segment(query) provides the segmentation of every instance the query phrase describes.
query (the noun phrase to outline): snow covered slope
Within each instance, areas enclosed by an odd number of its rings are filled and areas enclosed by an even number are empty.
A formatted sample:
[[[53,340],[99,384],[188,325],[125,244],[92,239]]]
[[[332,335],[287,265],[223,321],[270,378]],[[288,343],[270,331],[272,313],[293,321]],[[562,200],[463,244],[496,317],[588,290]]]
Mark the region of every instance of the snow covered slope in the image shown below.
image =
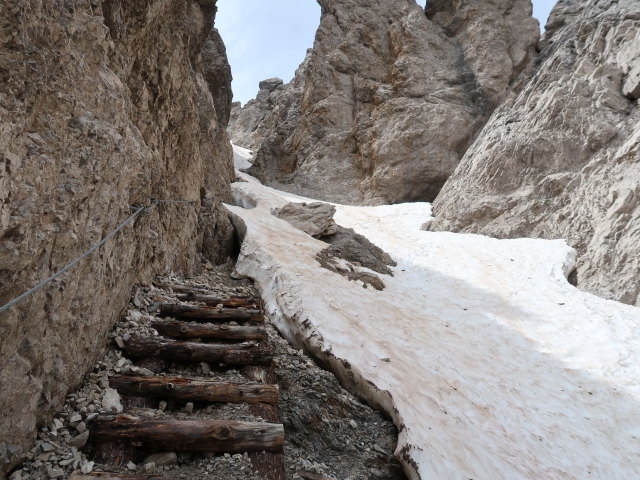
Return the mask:
[[[235,169],[239,170],[243,170],[247,169],[252,166],[254,154],[251,150],[235,145],[233,145],[233,157],[234,165]]]
[[[498,240],[481,236],[423,231],[419,228],[430,219],[430,204],[408,204],[374,207],[337,206],[336,222],[352,228],[389,253],[398,263],[393,277],[382,275],[387,288],[379,292],[321,268],[314,255],[327,246],[270,214],[272,208],[301,199],[263,186],[250,177],[232,186],[239,207],[229,207],[246,233],[237,270],[258,280],[271,318],[288,339],[326,361],[346,384],[389,413],[401,430],[397,454],[412,479],[464,480],[575,479],[627,480],[640,478],[640,309],[579,292],[565,280],[575,254],[564,242],[528,239]]]

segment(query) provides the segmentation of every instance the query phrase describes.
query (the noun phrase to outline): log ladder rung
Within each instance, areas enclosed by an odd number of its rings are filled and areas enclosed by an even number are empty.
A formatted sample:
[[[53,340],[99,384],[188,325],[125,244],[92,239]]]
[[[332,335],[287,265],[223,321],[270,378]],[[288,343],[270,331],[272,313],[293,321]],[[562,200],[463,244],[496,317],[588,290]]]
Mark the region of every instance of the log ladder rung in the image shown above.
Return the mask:
[[[177,299],[183,301],[202,303],[211,306],[223,305],[225,307],[250,307],[259,308],[260,303],[259,299],[244,296],[240,296],[224,298],[206,295],[202,295],[194,293],[184,293],[176,295]]]
[[[122,394],[129,395],[168,398],[189,401],[201,401],[239,403],[260,403],[277,404],[279,395],[278,385],[253,383],[245,384],[196,380],[179,377],[160,377],[112,376],[109,380],[110,386]]]
[[[75,471],[70,475],[69,480],[172,480],[171,478],[154,475],[139,475],[119,473],[101,472],[94,472],[87,474],[83,474],[79,471]]]
[[[163,336],[173,338],[192,338],[215,339],[242,340],[263,340],[268,336],[264,326],[216,324],[200,323],[188,323],[183,321],[173,320],[159,320],[152,322],[151,326]]]
[[[264,314],[263,310],[257,309],[219,308],[208,306],[196,306],[179,304],[163,303],[160,306],[160,316],[165,317],[170,317],[178,319],[185,319],[197,321],[227,321],[250,322],[263,322],[263,318]]]
[[[250,344],[210,344],[149,337],[134,336],[125,341],[123,351],[127,357],[136,360],[157,357],[167,361],[221,363],[229,366],[260,365],[269,365],[273,357],[273,348]]]
[[[263,451],[282,453],[285,438],[283,424],[223,420],[192,420],[148,419],[125,415],[118,416],[99,416],[90,425],[90,441],[95,443],[114,442],[135,443],[141,447],[160,452],[165,451],[211,452],[230,453],[259,452]]]

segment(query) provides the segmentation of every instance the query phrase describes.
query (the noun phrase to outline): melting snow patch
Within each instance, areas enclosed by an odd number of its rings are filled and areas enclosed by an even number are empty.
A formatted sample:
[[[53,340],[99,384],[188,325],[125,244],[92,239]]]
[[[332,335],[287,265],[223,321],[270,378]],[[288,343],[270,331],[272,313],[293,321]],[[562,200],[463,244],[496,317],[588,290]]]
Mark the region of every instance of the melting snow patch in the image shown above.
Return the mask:
[[[422,231],[421,226],[430,219],[430,204],[419,203],[374,207],[337,206],[336,222],[363,235],[398,261],[392,276],[382,275],[386,288],[382,291],[367,289],[319,266],[315,255],[327,246],[270,213],[291,201],[314,201],[273,190],[245,175],[246,182],[233,184],[234,197],[255,208],[230,207],[245,234],[237,270],[259,281],[269,314],[285,337],[328,363],[345,384],[388,412],[401,429],[397,453],[411,478],[456,480],[579,479],[627,480],[640,477],[640,309],[596,297],[570,286],[565,277],[573,266],[574,252],[561,240],[552,241],[532,239],[500,240],[474,235]]]
[[[233,155],[234,167],[238,170],[244,170],[249,168],[252,166],[254,157],[254,151],[235,145],[233,145]]]

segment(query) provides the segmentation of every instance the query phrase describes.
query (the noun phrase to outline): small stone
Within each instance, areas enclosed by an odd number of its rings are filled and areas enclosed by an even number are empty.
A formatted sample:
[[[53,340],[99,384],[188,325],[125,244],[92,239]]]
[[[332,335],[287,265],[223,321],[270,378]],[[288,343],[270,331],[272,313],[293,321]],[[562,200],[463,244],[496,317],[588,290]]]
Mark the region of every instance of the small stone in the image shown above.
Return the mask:
[[[65,467],[73,463],[75,459],[74,458],[70,458],[70,459],[63,460],[57,463],[62,467]]]
[[[13,473],[9,478],[9,480],[22,480],[22,470],[18,470],[14,472]]]
[[[63,476],[64,476],[64,470],[63,470],[59,468],[58,468],[51,467],[47,468],[47,474],[50,479],[59,478]]]
[[[184,410],[185,412],[190,414],[193,413],[194,409],[194,405],[192,402],[188,402],[185,406]]]
[[[201,362],[200,365],[202,369],[203,374],[209,374],[211,371],[211,369],[208,363],[206,362]]]
[[[144,470],[147,472],[152,471],[156,469],[156,465],[154,462],[144,463]]]
[[[140,308],[142,307],[142,304],[138,296],[139,291],[138,290],[133,298],[132,303],[133,303],[135,307]]]
[[[47,452],[39,454],[36,458],[38,458],[36,459],[44,462],[48,461],[52,454],[52,452]]]
[[[349,421],[349,425],[353,428],[356,429],[358,426],[356,422],[352,419]]]
[[[54,448],[51,444],[44,442],[40,444],[40,449],[41,447],[42,452],[51,452],[55,449]]]
[[[159,402],[159,410],[164,411],[166,410],[167,406],[167,402],[163,400]]]
[[[124,349],[125,345],[124,341],[122,337],[119,336],[115,338],[115,341],[117,345],[120,349]]]
[[[130,461],[129,461],[126,466],[128,470],[136,470],[137,467],[136,464]]]
[[[78,432],[79,433],[84,433],[87,429],[86,425],[84,422],[80,422],[76,427],[76,429]]]
[[[76,426],[78,423],[82,421],[82,417],[79,413],[75,412],[71,412],[67,418],[68,423],[73,426]]]
[[[54,419],[53,422],[53,427],[55,430],[59,430],[63,428],[63,422],[58,419]]]
[[[89,436],[89,431],[86,431],[72,438],[69,442],[70,445],[77,448],[83,448],[86,444],[88,440]]]
[[[153,463],[157,466],[164,466],[173,465],[177,463],[177,454],[174,452],[165,452],[151,455],[144,460],[143,464]]]
[[[104,396],[102,400],[102,406],[107,412],[114,413],[120,413],[123,411],[123,407],[121,403],[120,396],[116,390],[111,388],[106,388]]]
[[[92,421],[96,418],[97,418],[99,414],[97,413],[92,413],[88,415],[85,422],[88,423]]]
[[[91,461],[84,463],[81,467],[81,472],[84,474],[88,474],[92,472],[94,466],[94,462],[92,461]]]

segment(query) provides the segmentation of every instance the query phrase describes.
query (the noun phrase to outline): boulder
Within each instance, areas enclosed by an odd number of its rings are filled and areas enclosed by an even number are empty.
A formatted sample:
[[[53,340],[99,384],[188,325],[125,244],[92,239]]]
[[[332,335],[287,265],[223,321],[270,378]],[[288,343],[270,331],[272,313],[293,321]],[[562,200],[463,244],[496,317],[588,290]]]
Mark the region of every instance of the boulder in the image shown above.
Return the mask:
[[[273,210],[272,214],[286,221],[295,227],[316,238],[335,234],[337,231],[337,226],[333,218],[336,210],[334,206],[326,203],[315,202],[313,203],[296,203],[292,202],[282,207]]]

